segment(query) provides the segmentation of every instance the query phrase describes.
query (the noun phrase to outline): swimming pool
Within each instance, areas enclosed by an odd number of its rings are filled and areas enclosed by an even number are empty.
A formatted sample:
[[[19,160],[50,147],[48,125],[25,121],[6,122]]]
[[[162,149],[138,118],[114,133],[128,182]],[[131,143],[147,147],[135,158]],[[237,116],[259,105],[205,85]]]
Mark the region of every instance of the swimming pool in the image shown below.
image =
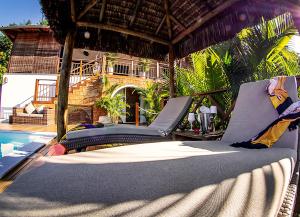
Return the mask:
[[[37,133],[24,132],[10,131],[0,131],[0,158],[1,158],[8,155],[13,152],[21,149],[23,146],[32,142],[47,143],[53,138],[53,135]]]
[[[52,133],[35,133],[31,132],[13,131],[0,131],[0,179],[12,169],[21,162],[29,157],[34,153],[40,149],[52,139],[56,135]]]

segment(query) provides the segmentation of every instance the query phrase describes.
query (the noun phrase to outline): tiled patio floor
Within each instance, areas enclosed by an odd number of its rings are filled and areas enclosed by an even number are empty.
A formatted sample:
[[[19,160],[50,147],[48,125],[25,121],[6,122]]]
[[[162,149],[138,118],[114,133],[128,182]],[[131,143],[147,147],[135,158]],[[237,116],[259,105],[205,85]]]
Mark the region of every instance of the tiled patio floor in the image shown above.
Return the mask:
[[[55,132],[56,130],[56,125],[43,126],[39,125],[35,125],[13,124],[4,123],[0,123],[0,130],[11,130],[22,131],[39,132]]]
[[[36,125],[20,124],[16,124],[0,123],[0,130],[9,130],[22,131],[39,132],[56,132],[56,125],[50,125],[46,126],[40,125]],[[70,129],[74,127],[76,125],[68,125],[68,129]]]

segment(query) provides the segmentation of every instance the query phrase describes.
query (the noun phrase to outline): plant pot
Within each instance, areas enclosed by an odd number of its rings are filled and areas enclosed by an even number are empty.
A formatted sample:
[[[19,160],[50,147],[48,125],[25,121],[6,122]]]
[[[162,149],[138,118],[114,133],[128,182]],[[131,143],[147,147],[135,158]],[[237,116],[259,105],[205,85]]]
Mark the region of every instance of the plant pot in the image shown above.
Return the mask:
[[[140,72],[140,77],[146,77],[146,72]]]
[[[107,71],[109,74],[113,74],[114,70],[114,68],[113,67],[109,67],[108,66]]]
[[[101,123],[105,124],[109,124],[113,122],[112,121],[110,117],[106,116],[99,116],[98,122]]]

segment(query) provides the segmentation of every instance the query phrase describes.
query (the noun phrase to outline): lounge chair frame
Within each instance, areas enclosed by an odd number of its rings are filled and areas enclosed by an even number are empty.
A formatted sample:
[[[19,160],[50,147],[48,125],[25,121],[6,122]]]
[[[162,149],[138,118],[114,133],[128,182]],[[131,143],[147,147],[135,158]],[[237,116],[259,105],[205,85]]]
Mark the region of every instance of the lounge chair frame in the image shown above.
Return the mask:
[[[164,141],[168,141],[172,139],[171,132],[168,135],[164,136],[145,135],[139,134],[119,134],[121,135],[111,134],[99,135],[95,136],[85,137],[74,139],[65,140],[61,140],[60,143],[61,144],[66,148],[66,153],[71,150],[75,150],[78,152],[84,151],[88,146],[92,146],[109,144],[122,143],[126,144],[131,143],[133,144],[138,143],[157,142]],[[172,131],[176,130],[180,124],[184,119],[189,112],[189,109],[187,109],[186,110],[177,124],[173,129]],[[191,100],[189,107],[193,104],[193,100]]]
[[[142,143],[153,142],[166,141],[171,140],[171,136],[164,136],[166,137],[161,136],[141,135],[130,134],[122,135],[101,135],[89,137],[85,137],[72,140],[64,140],[59,143],[63,145],[64,145],[67,151],[74,150],[74,149],[78,151],[78,152],[83,151],[89,146],[102,145],[109,144],[122,143],[126,144],[130,143],[134,144],[135,143]]]
[[[297,208],[296,202],[300,199],[299,197],[300,195],[297,195],[299,181],[300,165],[300,139],[299,141],[300,135],[300,129],[299,131],[298,138],[298,142],[297,159],[292,177],[288,187],[283,201],[279,211],[278,213],[278,217],[290,217],[295,216],[293,212],[299,212],[299,204]]]

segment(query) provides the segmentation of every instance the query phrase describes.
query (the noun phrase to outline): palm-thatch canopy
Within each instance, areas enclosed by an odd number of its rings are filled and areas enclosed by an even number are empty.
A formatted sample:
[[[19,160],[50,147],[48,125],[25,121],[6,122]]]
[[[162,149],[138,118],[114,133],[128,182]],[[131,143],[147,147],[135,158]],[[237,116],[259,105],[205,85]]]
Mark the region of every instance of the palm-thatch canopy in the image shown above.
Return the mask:
[[[174,97],[174,59],[183,57],[189,54],[230,38],[243,28],[257,24],[263,16],[267,20],[288,12],[294,17],[296,25],[300,23],[298,0],[41,0],[43,11],[58,41],[65,44],[64,53],[59,86],[57,122],[58,128],[58,139],[60,139],[66,131],[66,123],[65,119],[68,103],[68,90],[73,48],[84,48],[109,52],[116,52],[141,57],[162,60],[169,56],[170,97]]]
[[[298,0],[41,0],[44,12],[59,42],[63,43],[69,29],[77,27],[78,31],[76,38],[75,47],[80,48],[88,48],[94,50],[123,53],[135,56],[150,58],[161,60],[165,58],[169,51],[168,44],[173,44],[176,58],[181,58],[189,54],[232,37],[243,28],[249,26],[257,24],[261,18],[270,19],[286,12],[291,12],[293,16],[297,19],[300,12]],[[90,38],[86,39],[83,34],[87,31],[90,32]]]

